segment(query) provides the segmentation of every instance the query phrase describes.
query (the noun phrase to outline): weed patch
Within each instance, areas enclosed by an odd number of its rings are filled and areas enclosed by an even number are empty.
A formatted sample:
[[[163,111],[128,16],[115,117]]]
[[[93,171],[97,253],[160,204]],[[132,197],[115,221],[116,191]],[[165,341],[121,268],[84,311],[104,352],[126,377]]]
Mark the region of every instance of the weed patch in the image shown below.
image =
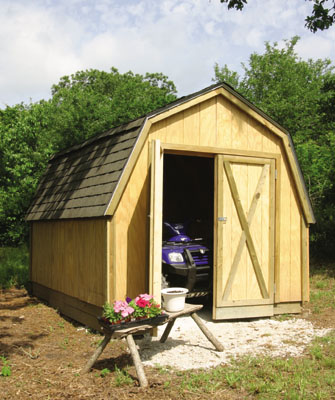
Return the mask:
[[[123,369],[119,369],[116,365],[115,370],[115,386],[120,387],[118,386],[128,385],[132,385],[134,381],[128,373],[128,372]]]
[[[5,359],[7,358],[3,356],[0,356],[0,359],[2,363],[1,372],[0,370],[0,375],[3,377],[7,377],[11,376],[11,369],[9,360]]]

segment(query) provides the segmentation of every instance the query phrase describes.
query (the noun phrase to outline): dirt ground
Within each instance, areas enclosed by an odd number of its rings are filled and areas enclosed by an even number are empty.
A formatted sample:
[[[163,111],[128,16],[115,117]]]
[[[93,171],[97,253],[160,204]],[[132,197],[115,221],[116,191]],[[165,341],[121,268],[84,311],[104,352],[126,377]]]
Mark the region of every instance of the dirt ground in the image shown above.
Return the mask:
[[[125,343],[114,340],[105,350],[90,373],[81,376],[80,371],[102,338],[102,336],[89,332],[81,326],[66,319],[55,310],[36,299],[28,296],[26,291],[22,289],[0,290],[0,356],[4,356],[9,363],[11,375],[7,377],[0,376],[0,398],[5,399],[97,399],[192,399],[244,399],[246,395],[229,389],[213,394],[199,396],[180,389],[180,383],[183,378],[181,374],[171,372],[169,376],[158,369],[144,368],[149,382],[149,387],[144,389],[139,387],[135,369]],[[314,322],[318,327],[335,327],[335,309],[320,315],[314,315],[306,309],[302,317]],[[167,378],[175,384],[166,386]],[[122,374],[122,370],[127,371],[127,375]]]

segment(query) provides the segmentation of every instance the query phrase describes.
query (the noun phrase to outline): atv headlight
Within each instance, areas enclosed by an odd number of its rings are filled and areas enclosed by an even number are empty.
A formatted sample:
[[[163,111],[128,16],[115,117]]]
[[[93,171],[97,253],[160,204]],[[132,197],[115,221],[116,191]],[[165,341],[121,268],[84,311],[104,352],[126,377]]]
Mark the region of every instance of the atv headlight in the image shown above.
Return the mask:
[[[182,254],[177,252],[172,252],[168,254],[168,256],[171,262],[184,262],[184,260]]]

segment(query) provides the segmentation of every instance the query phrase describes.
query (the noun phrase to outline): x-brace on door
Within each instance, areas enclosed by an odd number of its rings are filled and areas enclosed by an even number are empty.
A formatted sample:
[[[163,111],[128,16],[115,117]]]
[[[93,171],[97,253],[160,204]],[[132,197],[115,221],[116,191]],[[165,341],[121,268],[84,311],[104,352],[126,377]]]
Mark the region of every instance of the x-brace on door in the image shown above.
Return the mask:
[[[239,310],[241,317],[258,316],[257,307],[262,306],[262,310],[258,315],[272,315],[274,298],[274,242],[275,220],[275,161],[270,159],[250,157],[218,155],[216,159],[216,230],[214,297],[214,318],[218,319],[227,317],[238,318]]]

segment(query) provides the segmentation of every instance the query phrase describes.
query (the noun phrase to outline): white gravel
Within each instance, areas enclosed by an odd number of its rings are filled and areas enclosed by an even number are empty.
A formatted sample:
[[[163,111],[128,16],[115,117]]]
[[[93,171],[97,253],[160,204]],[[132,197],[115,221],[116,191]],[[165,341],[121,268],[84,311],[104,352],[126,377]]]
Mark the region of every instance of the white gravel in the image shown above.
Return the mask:
[[[284,321],[280,321],[269,319],[263,319],[241,322],[216,322],[210,321],[210,314],[202,311],[198,314],[208,328],[224,346],[224,352],[217,352],[214,347],[207,339],[191,317],[181,317],[177,319],[167,340],[163,345],[158,341],[167,325],[158,327],[158,337],[151,338],[147,336],[142,340],[136,341],[140,350],[140,355],[144,365],[157,366],[169,366],[181,370],[213,367],[223,363],[229,363],[231,358],[237,358],[246,354],[255,355],[267,355],[277,357],[296,357],[302,354],[305,348],[315,336],[325,336],[331,329],[317,329],[308,321],[301,319],[291,319]]]

